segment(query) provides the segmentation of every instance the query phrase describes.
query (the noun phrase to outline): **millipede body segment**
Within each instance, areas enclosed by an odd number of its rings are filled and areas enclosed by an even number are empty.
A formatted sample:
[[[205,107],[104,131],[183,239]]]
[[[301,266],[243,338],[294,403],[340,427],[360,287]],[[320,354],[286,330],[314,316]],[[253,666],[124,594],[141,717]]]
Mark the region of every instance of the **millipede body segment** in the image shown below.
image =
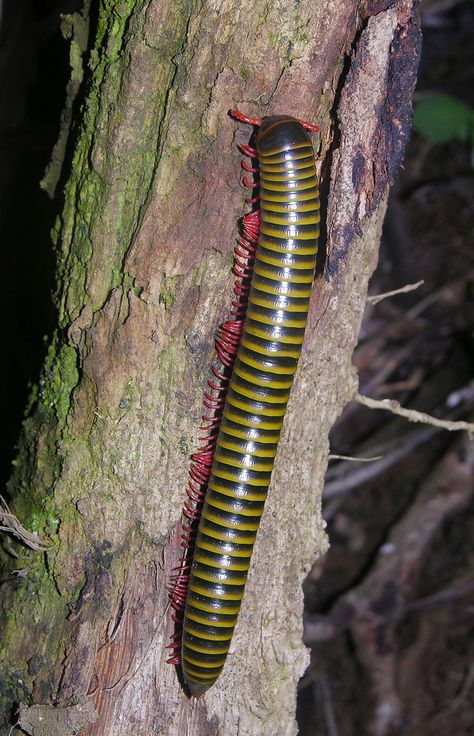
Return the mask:
[[[207,489],[201,511],[187,588],[182,635],[181,663],[185,680],[191,694],[197,697],[213,685],[223,668],[241,605],[253,548],[269,485],[287,404],[302,347],[316,262],[319,227],[319,195],[312,144],[303,124],[288,116],[265,118],[256,139],[260,193],[260,225],[247,310],[219,427]]]

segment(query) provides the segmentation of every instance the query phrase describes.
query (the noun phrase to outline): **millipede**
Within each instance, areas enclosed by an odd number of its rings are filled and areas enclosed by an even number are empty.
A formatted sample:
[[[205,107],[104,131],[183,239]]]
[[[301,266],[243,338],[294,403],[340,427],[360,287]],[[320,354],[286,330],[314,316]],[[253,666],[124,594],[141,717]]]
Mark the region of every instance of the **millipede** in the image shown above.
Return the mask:
[[[242,144],[239,148],[250,163],[243,159],[243,185],[253,190],[248,214],[242,219],[242,234],[235,249],[234,273],[236,277],[230,319],[219,328],[216,339],[216,353],[205,393],[201,448],[193,455],[183,513],[181,541],[183,553],[175,572],[170,595],[175,631],[171,641],[169,662],[182,667],[184,681],[191,696],[199,697],[214,684],[223,669],[242,602],[251,557],[270,482],[286,408],[302,347],[317,259],[319,228],[319,194],[314,152],[309,133],[319,130],[318,126],[285,115],[254,119],[233,109],[230,114],[239,121],[256,126],[255,147]]]

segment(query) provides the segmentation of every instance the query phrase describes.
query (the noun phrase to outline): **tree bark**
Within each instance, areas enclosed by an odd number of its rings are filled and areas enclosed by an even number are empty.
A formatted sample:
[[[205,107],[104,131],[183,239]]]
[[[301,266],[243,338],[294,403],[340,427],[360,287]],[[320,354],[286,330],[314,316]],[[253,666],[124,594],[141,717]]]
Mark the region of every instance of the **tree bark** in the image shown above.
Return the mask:
[[[109,736],[164,734],[295,734],[296,686],[309,661],[302,642],[303,578],[327,544],[320,514],[320,495],[327,461],[329,429],[356,389],[357,379],[351,361],[364,306],[368,280],[375,265],[388,187],[399,165],[408,134],[419,47],[416,0],[251,3],[246,0],[195,3],[190,0],[103,0],[92,5],[89,50],[83,59],[85,75],[76,105],[82,120],[73,135],[63,211],[56,228],[58,329],[49,347],[35,405],[26,422],[9,491],[15,516],[52,545],[42,557],[32,551],[23,563],[19,585],[4,585],[2,696],[5,729],[14,704],[20,704],[19,724],[26,734]],[[215,329],[230,314],[232,251],[244,207],[236,142],[248,142],[250,132],[230,119],[226,111],[235,106],[250,114],[288,113],[321,124],[323,247],[327,258],[315,284],[308,328],[232,650],[218,683],[199,701],[188,701],[172,668],[164,663],[171,627],[166,584],[179,553],[177,532],[191,452],[196,448],[203,387],[212,356]]]

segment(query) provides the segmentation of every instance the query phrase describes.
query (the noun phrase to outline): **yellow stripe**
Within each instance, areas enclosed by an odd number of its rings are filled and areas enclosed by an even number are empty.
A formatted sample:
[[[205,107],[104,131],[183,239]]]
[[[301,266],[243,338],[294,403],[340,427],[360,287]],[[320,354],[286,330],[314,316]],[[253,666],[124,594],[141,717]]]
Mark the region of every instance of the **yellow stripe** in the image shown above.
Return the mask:
[[[203,632],[190,626],[184,625],[184,630],[187,634],[198,637],[203,638],[214,641],[228,641],[230,642],[232,634],[226,633],[221,635],[213,633],[208,632],[204,632],[206,636],[203,636]],[[213,626],[213,623],[209,623],[209,626]]]
[[[265,356],[259,361],[258,359],[243,353],[238,357],[242,362],[264,372],[269,374],[294,375],[296,370],[296,366],[279,365],[273,366],[264,365]],[[281,334],[272,336],[270,333],[260,328],[258,325],[248,324],[246,328],[246,333],[267,340],[274,340],[286,345],[301,346],[304,335],[297,336]],[[269,387],[278,387],[278,383],[274,382],[273,375]],[[278,329],[276,325],[273,330]]]
[[[256,462],[253,458],[257,457],[256,453],[243,452],[241,448],[229,448],[227,443],[227,449],[233,449],[234,452],[240,453],[241,457],[239,458],[230,458],[219,451],[219,447],[226,447],[220,440],[219,442],[218,449],[215,455],[216,459],[225,464],[230,464],[236,467],[246,468],[257,471],[268,472],[272,470],[273,466],[273,461],[272,456],[266,455],[271,458],[266,462],[264,461]]]
[[[271,431],[253,427],[244,429],[241,424],[230,426],[224,416],[222,422],[223,431],[231,435],[236,438],[253,441],[265,444],[277,444],[279,439],[279,432],[275,433]]]
[[[289,396],[289,392],[279,395],[269,393],[264,397],[255,390],[250,389],[235,381],[232,385],[232,389],[240,394],[256,401],[261,401],[263,400],[268,403],[283,403],[288,401]],[[251,340],[251,336],[246,335],[245,342],[242,340],[242,345],[252,350],[259,349],[261,353],[270,357],[275,355],[275,351],[264,351],[259,343],[256,343]],[[277,352],[279,356],[293,357],[298,358],[300,354],[300,351],[285,350]],[[265,456],[267,455],[262,451],[257,450],[254,454]]]
[[[199,570],[193,569],[193,573],[194,577],[209,582],[219,584],[219,583],[227,585],[237,585],[241,586],[245,584],[247,580],[247,576],[242,576],[239,578],[231,578],[224,580],[203,571]]]
[[[314,269],[315,265],[315,261],[314,254],[312,258],[304,258],[299,254],[287,254],[273,255],[268,254],[268,249],[260,249],[258,255],[259,261],[280,268],[290,268],[296,270],[307,270]],[[283,259],[286,257],[292,258],[292,262]]]
[[[272,314],[278,313],[273,318],[270,314],[268,319],[266,315],[252,309],[252,302],[251,302],[248,309],[247,314],[254,320],[270,326],[293,327],[303,329],[306,327],[307,319],[307,315],[305,312],[304,316],[298,319],[291,318],[291,314],[287,315],[285,313],[286,310],[282,309],[278,310],[274,309]],[[281,357],[284,353],[280,351],[267,351],[257,343],[258,347],[255,350],[265,355],[276,357]],[[279,318],[278,312],[283,312],[283,316]]]
[[[315,186],[311,188],[299,191],[288,191],[284,192],[272,191],[267,191],[264,198],[266,207],[268,202],[274,202],[286,205],[290,202],[302,202],[315,199],[318,195],[318,188]]]
[[[223,611],[227,614],[238,614],[240,610],[240,605],[229,608],[222,609],[218,608],[216,610],[216,606],[208,605],[200,601],[193,599],[191,602],[191,604],[194,608],[211,613],[219,614]],[[207,591],[206,597],[208,597],[208,593]]]
[[[314,165],[310,165],[300,169],[292,168],[285,169],[283,172],[277,172],[269,169],[264,166],[261,169],[261,181],[265,182],[288,182],[294,180],[303,181],[312,176],[315,180],[316,174]]]
[[[236,490],[220,484],[215,477],[209,484],[207,487],[224,495],[236,498],[240,498],[251,501],[265,501],[267,495],[266,491],[255,492],[253,491],[249,491],[244,494],[239,494]],[[238,556],[247,556],[246,553]],[[219,549],[219,553],[222,554],[222,553]]]
[[[312,147],[306,142],[293,146],[290,152],[287,148],[275,149],[269,153],[265,154],[261,153],[259,155],[259,159],[261,163],[265,162],[270,163],[277,163],[296,159],[300,159],[310,155],[314,158],[314,153]]]
[[[234,534],[231,539],[228,535],[220,534],[216,529],[212,529],[206,525],[206,521],[203,520],[199,528],[202,533],[214,539],[217,539],[221,542],[229,542],[232,544],[248,544],[249,546],[254,544],[257,534],[252,534],[248,536],[241,536],[238,534],[239,530],[232,527]],[[242,557],[246,556],[242,552]],[[227,529],[227,527],[222,527],[223,529]],[[238,554],[237,552],[231,554]]]
[[[294,284],[287,282],[276,281],[273,279],[269,280],[274,283],[265,283],[258,279],[258,275],[256,275],[253,282],[253,286],[259,290],[269,294],[273,294],[278,296],[287,295],[291,297],[304,298],[311,296],[311,284],[305,289],[293,289]]]
[[[320,222],[320,213],[316,210],[312,211],[310,215],[305,216],[301,216],[296,209],[294,211],[270,214],[266,211],[262,211],[261,216],[262,222],[268,222],[285,226],[290,224],[301,225],[312,225]]]
[[[286,411],[286,405],[278,408],[273,408],[267,407],[255,409],[250,406],[250,400],[246,400],[244,397],[240,400],[234,395],[228,395],[228,404],[253,414],[256,414],[267,417],[275,416],[273,417],[283,416]]]
[[[189,586],[189,590],[200,595],[202,595],[210,599],[220,601],[242,601],[242,592],[226,592],[221,594],[214,592],[211,596],[209,591],[206,587],[202,587],[195,582],[194,583],[192,578]],[[230,608],[231,613],[237,612]],[[192,604],[195,605],[194,598]]]
[[[251,298],[251,303],[257,305],[272,309],[283,309],[289,312],[299,312],[308,311],[309,307],[309,303],[307,299],[300,299],[295,303],[288,302],[287,297],[284,295],[279,298],[275,296],[270,297],[266,296],[261,296],[253,292]]]
[[[314,156],[310,154],[309,155],[296,159],[289,159],[284,162],[277,163],[273,163],[269,161],[266,161],[263,166],[265,170],[271,173],[280,173],[292,171],[300,171],[310,167],[315,169],[314,162]]]
[[[197,659],[190,657],[185,653],[183,653],[183,659],[188,663],[190,663],[206,669],[215,669],[221,667],[225,662],[226,657],[221,658],[221,659],[214,662],[207,662]]]
[[[186,647],[194,651],[202,653],[214,655],[215,654],[226,654],[229,649],[229,645],[225,647],[209,648],[192,643],[186,640],[185,643]],[[207,640],[207,636],[203,637],[201,633],[200,638]]]
[[[232,505],[232,503],[227,503],[227,504],[223,501],[218,500],[213,497],[208,497],[207,500],[208,507],[216,508],[220,510],[240,516],[260,517],[263,512],[263,507],[260,509],[251,508],[253,509],[245,509],[241,508],[235,509]]]
[[[227,437],[221,436],[218,444],[223,448],[244,454],[251,454],[256,457],[269,458],[273,458],[276,453],[276,448],[277,440],[273,441],[274,448],[268,447],[268,442],[266,447],[256,447],[258,440],[241,439],[236,437],[232,430],[234,428],[224,428],[223,430]]]
[[[292,376],[285,380],[274,378],[272,377],[271,381],[261,380],[250,371],[246,371],[242,366],[234,366],[234,370],[236,374],[248,381],[252,381],[258,385],[271,389],[272,388],[291,388],[293,382],[293,378]],[[265,442],[274,442],[275,440],[271,438],[266,439],[261,439],[258,441]],[[240,435],[233,429],[234,436],[248,436],[244,434]]]
[[[293,225],[288,224],[285,230],[278,229],[262,221],[260,231],[262,234],[286,240],[288,239],[300,241],[301,240],[305,241],[310,240],[316,240],[319,233],[318,227],[313,230],[298,230],[298,224]]]
[[[249,324],[245,326],[245,331],[248,333],[264,339],[272,339],[285,344],[300,345],[303,343],[304,335],[296,336],[292,335],[278,334],[273,336],[264,330],[259,329],[256,325]],[[251,365],[265,372],[272,373],[276,372],[291,375],[295,373],[296,367],[281,366],[275,367],[274,368],[266,366],[262,367],[262,364],[254,361],[246,355],[239,355],[240,360],[248,365]]]
[[[242,424],[243,426],[254,427],[265,429],[272,429],[276,430],[281,429],[283,423],[282,419],[275,423],[265,422],[264,418],[254,414],[250,416],[254,417],[258,417],[257,422],[253,419],[247,419],[244,417],[233,413],[232,410],[227,410],[225,416],[232,421]],[[249,483],[253,485],[266,485],[263,483],[258,483],[252,480],[239,481],[242,482]],[[227,476],[219,470],[216,475],[227,478],[231,480],[235,480],[233,477]]]
[[[312,202],[299,202],[296,200],[286,201],[286,198],[282,199],[281,203],[277,203],[277,201],[267,201],[266,197],[265,204],[265,210],[269,210],[273,212],[284,213],[288,214],[290,213],[315,212],[319,210],[320,206],[319,200]],[[308,200],[307,195],[304,199]],[[262,212],[262,217],[264,217],[263,210]],[[316,200],[316,195],[314,197]]]
[[[262,232],[259,238],[259,244],[263,246],[268,250],[278,253],[288,254],[297,256],[304,255],[310,255],[315,256],[318,251],[318,247],[317,243],[313,243],[301,240],[291,238],[285,239],[279,239],[279,242],[269,240]]]
[[[234,474],[230,471],[228,472],[220,467],[214,467],[212,472],[214,476],[237,483],[242,483],[246,485],[258,486],[263,487],[267,487],[268,483],[262,479],[246,478],[239,477],[239,472]],[[241,469],[240,476],[244,475],[241,471],[245,469]],[[227,468],[231,466],[226,465]]]
[[[205,551],[213,552],[217,554],[223,554],[223,552],[217,543],[214,545],[204,540],[200,539],[198,545],[199,548]],[[248,549],[244,550],[233,550],[231,554],[232,554],[233,557],[240,557],[245,558],[249,560],[252,554],[253,549],[253,545],[249,545]],[[224,552],[224,554],[229,554],[231,553]],[[228,538],[226,542],[229,542]],[[235,542],[236,544],[239,542]]]
[[[211,675],[203,675],[199,672],[187,666],[183,662],[183,668],[187,676],[191,676],[188,679],[192,682],[198,684],[208,685],[209,681],[212,684],[218,677],[220,673],[215,673]]]
[[[203,554],[202,553],[202,546],[200,543],[196,549],[193,558],[196,561],[219,569],[235,571],[248,571],[250,562],[246,563],[232,560],[232,562],[228,564],[227,563],[223,564],[221,558],[227,556],[233,558],[233,555],[228,555],[220,553],[221,560],[216,560]]]
[[[252,336],[245,333],[242,339],[241,344],[245,347],[254,351],[257,351],[263,355],[270,357],[277,355],[280,357],[292,357],[296,359],[300,358],[301,350],[297,347],[291,348],[286,346],[284,350],[278,350],[278,353],[274,350],[265,349],[260,342],[258,343],[252,340]],[[281,395],[271,395],[265,398],[265,401],[276,403],[288,401],[289,395],[289,391],[285,394]],[[242,388],[240,384],[232,387],[239,392],[257,400],[259,395],[244,388]]]
[[[237,615],[231,616],[229,620],[210,621],[208,617],[201,616],[193,611],[186,610],[186,619],[189,619],[198,623],[219,628],[232,628],[235,626],[237,619]],[[193,603],[190,605],[194,605]]]
[[[278,182],[274,182],[261,179],[261,187],[267,191],[274,192],[295,192],[299,193],[309,189],[313,190],[316,185],[316,180],[314,176],[309,177],[311,178],[300,180],[289,180],[286,185]],[[266,194],[262,196],[262,200],[265,201],[266,197]]]
[[[231,524],[228,519],[224,519],[221,517],[212,513],[209,508],[205,508],[202,512],[202,517],[214,523],[227,528],[231,528],[237,531],[254,531],[258,530],[260,519],[254,522],[239,520],[238,522]]]
[[[223,542],[229,542],[235,544],[253,545],[255,542],[256,534],[241,536],[238,534],[239,528],[231,527],[234,534],[232,538],[219,532],[213,528],[209,528],[205,523],[204,519],[200,525],[200,531],[208,536]],[[227,529],[229,527],[220,525],[222,529]]]
[[[306,276],[299,273],[295,273],[292,269],[285,267],[281,267],[280,270],[284,272],[282,275],[276,274],[274,270],[265,267],[256,262],[254,269],[254,273],[261,276],[274,281],[279,281],[283,280],[289,284],[312,284],[314,276],[312,272]],[[271,234],[270,232],[265,234]]]

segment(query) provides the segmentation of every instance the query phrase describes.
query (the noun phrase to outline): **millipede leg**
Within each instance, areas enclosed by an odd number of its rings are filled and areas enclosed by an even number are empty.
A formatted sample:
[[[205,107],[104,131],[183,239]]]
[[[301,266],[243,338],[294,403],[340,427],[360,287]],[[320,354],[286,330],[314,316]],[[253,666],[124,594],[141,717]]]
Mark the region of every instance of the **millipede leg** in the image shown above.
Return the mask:
[[[234,109],[229,112],[233,117],[242,122],[261,127],[263,123],[263,119],[254,117],[248,116],[242,113],[236,109]]]

